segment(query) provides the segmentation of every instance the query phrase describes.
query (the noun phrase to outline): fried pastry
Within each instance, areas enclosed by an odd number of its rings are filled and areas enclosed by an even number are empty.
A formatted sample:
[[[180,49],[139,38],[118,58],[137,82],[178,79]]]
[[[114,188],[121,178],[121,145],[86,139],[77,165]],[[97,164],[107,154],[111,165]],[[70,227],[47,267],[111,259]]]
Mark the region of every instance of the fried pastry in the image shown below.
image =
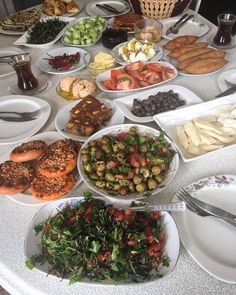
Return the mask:
[[[196,74],[204,74],[212,72],[217,70],[223,67],[227,62],[224,58],[207,58],[203,59],[199,59],[195,61],[189,65],[184,68],[184,69],[187,73]]]
[[[79,12],[80,10],[77,4],[73,1],[72,1],[68,3],[66,7],[66,10],[68,14],[74,14]]]
[[[181,47],[183,45],[193,44],[197,39],[197,36],[187,35],[183,36],[177,37],[176,38],[167,42],[163,47],[171,51],[175,50],[177,48]]]
[[[215,50],[212,48],[207,48],[209,47],[205,48],[194,49],[184,54],[182,54],[179,58],[175,58],[180,62],[181,62],[189,58],[197,56],[205,53],[212,52]]]
[[[175,58],[177,58],[181,56],[181,55],[186,53],[194,49],[203,48],[207,47],[208,45],[208,43],[206,42],[200,42],[196,43],[188,45],[184,45],[176,49],[168,54],[168,57]]]
[[[177,67],[178,69],[182,70],[187,66],[194,62],[195,61],[199,59],[212,58],[217,58],[221,57],[222,58],[224,57],[226,53],[223,51],[218,50],[214,50],[214,51],[209,52],[202,54],[201,54],[197,56],[186,59],[178,64]]]

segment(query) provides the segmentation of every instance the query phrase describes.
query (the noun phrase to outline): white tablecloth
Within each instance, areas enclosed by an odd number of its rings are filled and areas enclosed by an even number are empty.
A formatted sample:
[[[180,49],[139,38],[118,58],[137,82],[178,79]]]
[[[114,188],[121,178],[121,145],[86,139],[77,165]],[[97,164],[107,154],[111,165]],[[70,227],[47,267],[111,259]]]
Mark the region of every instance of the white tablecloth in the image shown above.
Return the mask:
[[[183,247],[181,247],[179,259],[177,265],[172,274],[158,281],[143,286],[139,285],[130,287],[118,286],[101,286],[78,284],[72,285],[68,285],[68,281],[46,276],[45,274],[35,270],[30,271],[24,266],[25,258],[23,253],[24,245],[24,240],[27,227],[34,215],[38,211],[38,207],[31,207],[20,205],[11,201],[6,196],[0,196],[0,284],[10,293],[14,295],[55,295],[59,294],[82,295],[106,295],[110,294],[117,295],[133,294],[137,295],[156,294],[180,295],[199,294],[236,294],[236,285],[229,284],[221,281],[213,277],[206,272],[194,261]],[[171,200],[175,192],[183,186],[195,180],[209,175],[226,174],[236,174],[236,167],[235,163],[236,149],[231,149],[226,151],[220,151],[217,153],[190,163],[184,163],[180,160],[180,167],[177,175],[170,185],[157,197],[152,197],[152,202],[157,202],[158,199],[167,201]],[[194,77],[178,76],[171,84],[181,85],[186,87],[194,92],[204,100],[212,100],[220,91],[217,81],[220,72],[208,76]],[[55,93],[55,86],[60,77],[56,76],[48,75],[50,86],[48,90],[36,96],[47,100],[51,105],[52,109],[52,113],[49,120],[40,132],[47,130],[55,130],[54,125],[54,118],[60,108],[67,103]],[[8,95],[7,86],[17,78],[14,75],[0,79],[0,96]],[[236,68],[235,49],[230,49],[227,54],[227,58],[230,62],[225,66],[224,70],[229,69]],[[12,46],[17,37],[13,36],[0,35],[0,47]],[[48,50],[28,49],[21,47],[26,51],[31,51],[34,72],[38,72],[34,65],[38,57]],[[209,21],[204,20],[210,28],[210,33],[200,39],[206,39],[216,28]],[[95,45],[97,46],[85,48],[90,52],[103,48],[101,42]],[[0,154],[11,150],[12,146],[0,146]],[[110,95],[101,93],[100,96],[105,97],[114,98],[119,95]],[[59,41],[52,47],[61,47],[63,44]],[[85,15],[84,10],[79,16]],[[87,1],[83,1],[85,5]],[[164,43],[163,39],[160,43]],[[85,69],[82,72],[86,73]],[[199,15],[198,17],[203,20]]]

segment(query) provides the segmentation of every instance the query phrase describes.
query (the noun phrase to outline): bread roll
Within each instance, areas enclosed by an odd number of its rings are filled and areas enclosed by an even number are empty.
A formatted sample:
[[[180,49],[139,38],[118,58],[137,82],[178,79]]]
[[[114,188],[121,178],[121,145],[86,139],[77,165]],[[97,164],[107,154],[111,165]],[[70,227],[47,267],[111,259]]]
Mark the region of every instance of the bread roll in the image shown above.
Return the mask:
[[[203,59],[198,59],[189,65],[184,68],[185,72],[193,74],[204,74],[212,72],[217,70],[223,67],[227,62],[224,58],[207,58]]]
[[[201,54],[202,54],[213,51],[215,50],[211,48],[201,48],[199,49],[193,49],[190,51],[182,55],[179,58],[175,58],[180,62],[181,62],[189,58],[197,56]]]
[[[196,43],[188,45],[184,45],[176,49],[170,53],[169,52],[168,57],[175,58],[177,58],[181,56],[181,55],[186,53],[194,49],[203,48],[207,47],[208,45],[208,43],[206,42],[199,42],[197,43]]]
[[[212,58],[222,58],[224,57],[226,53],[223,51],[218,50],[214,50],[214,51],[201,54],[194,57],[189,58],[181,62],[177,65],[177,68],[181,70],[184,70],[185,67],[189,65],[195,61],[199,59]]]
[[[169,41],[163,46],[164,48],[169,50],[172,51],[179,47],[181,47],[183,45],[192,44],[197,40],[197,36],[186,35],[184,36],[176,37],[176,38],[170,41]]]

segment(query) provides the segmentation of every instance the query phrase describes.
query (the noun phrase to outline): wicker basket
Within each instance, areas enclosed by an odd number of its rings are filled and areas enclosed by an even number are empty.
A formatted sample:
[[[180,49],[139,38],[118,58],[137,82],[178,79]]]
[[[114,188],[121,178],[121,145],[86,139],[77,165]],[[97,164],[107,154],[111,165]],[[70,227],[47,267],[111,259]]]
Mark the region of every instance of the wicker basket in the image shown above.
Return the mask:
[[[138,0],[132,1],[129,0],[129,2],[134,11],[150,18],[157,19],[163,19],[172,17],[182,13],[186,10],[187,10],[192,0]]]

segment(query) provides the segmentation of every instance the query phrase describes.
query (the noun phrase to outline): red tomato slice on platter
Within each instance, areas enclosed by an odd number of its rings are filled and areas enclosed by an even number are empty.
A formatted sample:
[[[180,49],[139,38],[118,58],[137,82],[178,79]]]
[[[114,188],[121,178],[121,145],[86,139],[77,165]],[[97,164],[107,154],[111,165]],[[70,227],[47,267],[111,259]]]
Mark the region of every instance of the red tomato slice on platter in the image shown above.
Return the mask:
[[[138,84],[136,79],[130,75],[126,74],[121,74],[117,76],[117,80],[116,89],[123,90],[134,89],[138,87]]]
[[[132,63],[124,67],[125,72],[134,71],[140,71],[138,72],[142,71],[143,67],[144,69],[144,65],[143,62],[139,61],[138,62]]]
[[[115,80],[113,79],[109,79],[104,81],[103,82],[103,86],[108,89],[113,90],[117,89],[116,88],[116,84],[117,84]]]
[[[162,68],[160,64],[158,63],[150,63],[146,65],[145,68],[146,69],[159,73],[162,71]]]
[[[115,69],[111,70],[111,79],[112,79],[116,80],[118,75],[125,73],[123,69]]]

